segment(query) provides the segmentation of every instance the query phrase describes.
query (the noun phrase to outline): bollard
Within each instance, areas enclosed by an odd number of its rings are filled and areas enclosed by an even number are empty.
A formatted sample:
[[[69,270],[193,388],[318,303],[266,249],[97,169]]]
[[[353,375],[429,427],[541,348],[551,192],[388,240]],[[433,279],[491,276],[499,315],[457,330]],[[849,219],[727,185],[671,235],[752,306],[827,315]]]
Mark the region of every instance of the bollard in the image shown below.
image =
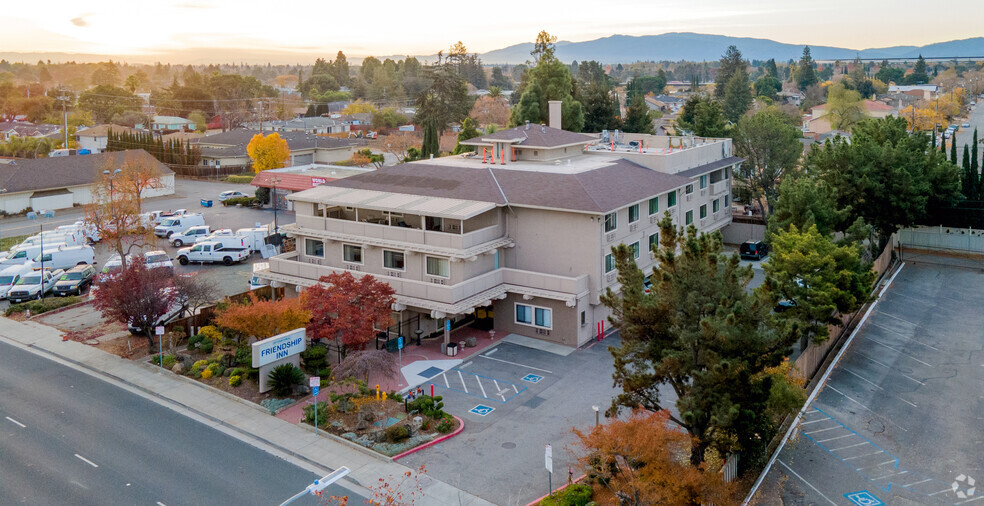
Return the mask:
[[[376,384],[376,400],[380,400],[380,393],[379,386],[380,385]]]

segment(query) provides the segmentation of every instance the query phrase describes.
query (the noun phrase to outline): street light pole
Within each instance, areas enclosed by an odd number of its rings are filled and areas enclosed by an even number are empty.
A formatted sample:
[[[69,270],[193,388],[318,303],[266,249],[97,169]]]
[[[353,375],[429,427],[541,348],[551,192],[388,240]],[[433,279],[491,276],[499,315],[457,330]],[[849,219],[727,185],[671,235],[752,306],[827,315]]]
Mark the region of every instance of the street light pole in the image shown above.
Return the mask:
[[[277,185],[283,180],[279,177],[275,177],[271,179],[273,192],[272,193],[272,202],[274,214],[274,233],[276,234],[279,228],[277,218],[278,207],[277,194]]]
[[[318,496],[320,496],[327,487],[345,477],[350,473],[350,468],[343,466],[329,474],[309,485],[305,489],[283,502],[280,506],[284,506],[308,494]]]

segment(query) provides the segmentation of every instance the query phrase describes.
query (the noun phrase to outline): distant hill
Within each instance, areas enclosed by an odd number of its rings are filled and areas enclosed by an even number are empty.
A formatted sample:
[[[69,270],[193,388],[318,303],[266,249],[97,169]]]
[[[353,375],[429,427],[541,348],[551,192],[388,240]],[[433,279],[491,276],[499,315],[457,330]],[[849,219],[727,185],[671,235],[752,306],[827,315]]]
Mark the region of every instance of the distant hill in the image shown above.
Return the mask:
[[[780,43],[769,39],[748,38],[694,33],[667,33],[658,35],[640,36],[615,35],[594,40],[581,42],[561,41],[557,43],[557,57],[566,62],[595,60],[605,63],[623,63],[641,61],[676,61],[680,60],[703,61],[718,60],[729,45],[736,45],[747,59],[765,60],[774,57],[778,62],[801,57],[804,45]],[[826,46],[810,46],[812,55],[816,60],[834,59],[847,60],[859,55],[863,58],[913,58],[921,54],[925,56],[984,56],[984,37],[936,43],[921,47],[911,46],[900,46],[859,50]],[[512,63],[522,63],[530,59],[533,43],[523,43],[488,52],[481,55],[483,62],[489,64]]]

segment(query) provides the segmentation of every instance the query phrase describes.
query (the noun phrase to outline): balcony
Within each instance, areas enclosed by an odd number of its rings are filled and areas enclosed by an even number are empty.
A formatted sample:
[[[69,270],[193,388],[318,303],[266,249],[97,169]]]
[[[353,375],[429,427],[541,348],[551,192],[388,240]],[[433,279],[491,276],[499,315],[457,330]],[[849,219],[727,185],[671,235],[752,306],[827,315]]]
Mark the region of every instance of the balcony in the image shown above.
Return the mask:
[[[730,186],[729,185],[730,180],[723,180],[711,184],[711,195],[718,195],[728,190]]]
[[[372,240],[394,243],[412,244],[452,250],[464,250],[486,244],[505,237],[503,227],[498,224],[464,233],[443,232],[404,227],[306,215],[297,215],[295,225],[299,228],[317,232],[326,237],[331,239],[361,242]]]
[[[400,303],[438,309],[453,314],[460,314],[471,308],[508,291],[571,301],[576,301],[577,296],[589,290],[588,275],[584,274],[577,277],[567,277],[507,268],[500,268],[455,284],[442,285],[420,280],[412,280],[378,274],[353,271],[335,267],[314,264],[297,260],[297,251],[270,257],[270,274],[306,279],[308,285],[314,284],[320,277],[336,272],[349,272],[357,277],[370,274],[392,286]],[[469,301],[479,296],[482,300]]]

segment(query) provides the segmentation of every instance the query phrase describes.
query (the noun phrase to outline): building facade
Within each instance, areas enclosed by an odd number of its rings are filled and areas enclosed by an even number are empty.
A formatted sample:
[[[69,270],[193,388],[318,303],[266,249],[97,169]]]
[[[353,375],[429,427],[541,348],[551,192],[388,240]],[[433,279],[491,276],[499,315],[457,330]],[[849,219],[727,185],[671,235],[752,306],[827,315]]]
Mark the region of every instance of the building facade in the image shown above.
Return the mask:
[[[703,231],[714,231],[730,223],[731,172],[742,160],[732,156],[731,140],[610,133],[605,137],[575,133],[541,125],[526,125],[462,142],[476,150],[464,155],[408,163],[342,179],[291,195],[297,222],[285,228],[296,240],[297,250],[270,258],[270,269],[257,274],[292,293],[317,282],[319,277],[334,272],[349,272],[357,276],[371,274],[395,289],[394,319],[405,335],[413,335],[404,325],[419,326],[425,334],[443,328],[446,320],[476,319],[489,315],[497,337],[513,333],[574,347],[590,341],[610,312],[599,301],[606,289],[619,290],[610,248],[623,242],[636,251],[637,264],[646,271],[654,265],[649,246],[658,240],[658,222],[667,212],[677,226],[693,225]],[[559,125],[559,101],[552,119]]]

